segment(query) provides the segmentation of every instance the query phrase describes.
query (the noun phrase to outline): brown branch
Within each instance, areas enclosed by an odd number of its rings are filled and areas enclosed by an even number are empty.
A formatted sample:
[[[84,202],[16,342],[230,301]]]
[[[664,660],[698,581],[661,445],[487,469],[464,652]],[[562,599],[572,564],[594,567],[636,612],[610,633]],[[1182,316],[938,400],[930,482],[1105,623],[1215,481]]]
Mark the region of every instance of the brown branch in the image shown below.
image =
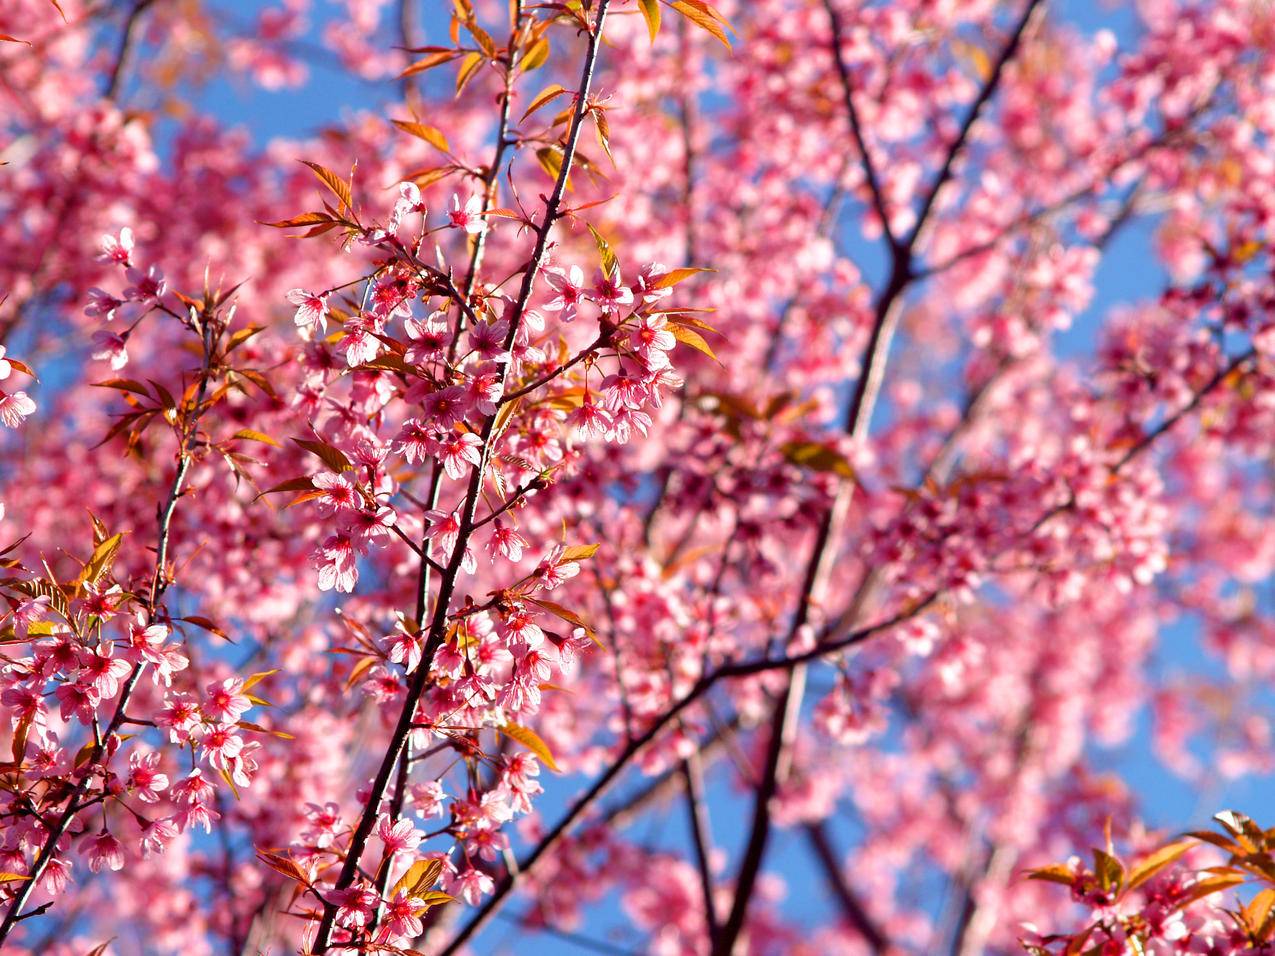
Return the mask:
[[[123,79],[130,61],[136,38],[136,32],[143,14],[156,0],[136,0],[126,17],[122,30],[116,54],[103,96],[109,102],[117,99]]]
[[[963,155],[971,133],[983,110],[990,101],[999,87],[1006,67],[1016,55],[1024,35],[1036,11],[1042,4],[1044,0],[1028,0],[1024,10],[979,92],[953,143],[949,148],[939,173],[924,198],[916,222],[905,244],[909,251],[915,248],[917,240],[929,219],[940,192],[954,176],[956,164]]]
[[[845,108],[852,134],[861,157],[863,171],[871,196],[873,208],[881,222],[883,233],[891,249],[898,250],[899,241],[891,228],[888,209],[881,184],[867,144],[863,128],[853,97],[853,81],[842,50],[844,31],[840,15],[832,0],[823,0],[823,5],[829,19],[831,36],[831,48],[842,91]]]
[[[411,733],[416,708],[430,683],[431,663],[444,638],[451,601],[458,583],[467,545],[476,525],[475,518],[494,442],[497,413],[486,417],[480,436],[482,441],[479,463],[472,468],[465,498],[464,510],[453,553],[440,580],[439,590],[420,668],[414,674],[399,717],[351,839],[334,891],[344,890],[353,883],[359,872],[359,863],[374,826],[391,777]],[[534,283],[543,264],[551,231],[557,221],[587,109],[587,101],[599,53],[605,19],[610,0],[600,0],[593,30],[589,35],[577,98],[563,153],[562,163],[552,194],[546,202],[544,219],[536,230],[536,242],[525,271],[504,344],[505,351],[511,348],[521,326]],[[316,956],[326,953],[332,941],[337,905],[324,898],[322,916],[312,950]]]
[[[828,883],[839,903],[846,919],[865,940],[874,954],[882,954],[888,950],[889,944],[887,937],[868,914],[862,902],[846,880],[841,862],[832,844],[832,838],[824,821],[805,825],[804,829],[807,839]]]
[[[708,938],[711,945],[717,938],[719,931],[719,923],[716,906],[710,856],[711,850],[711,829],[703,781],[702,769],[698,753],[693,753],[680,764],[680,771],[685,787],[684,794],[688,817],[688,823],[692,834],[704,903],[704,912]]]
[[[211,377],[217,339],[220,334],[220,326],[216,325],[212,306],[207,306],[202,313],[200,331],[203,348],[203,360],[198,388],[188,418],[183,421],[178,441],[176,470],[165,500],[157,509],[157,536],[156,557],[149,595],[146,602],[147,624],[155,623],[159,604],[169,584],[168,555],[172,520],[193,460],[192,448]],[[10,904],[0,928],[0,945],[4,942],[18,921],[37,915],[35,910],[24,915],[21,911],[29,901],[57,850],[57,845],[81,810],[95,802],[96,798],[85,798],[91,788],[96,769],[109,741],[125,720],[127,707],[144,671],[145,661],[134,665],[120,693],[114,712],[103,733],[97,735],[86,760],[83,775],[72,791],[65,808],[48,831],[40,852]]]
[[[617,753],[601,776],[574,802],[564,816],[519,864],[519,879],[529,874],[591,808],[641,752],[688,709],[723,681],[749,677],[777,670],[787,670],[861,643],[910,619],[932,605],[939,595],[933,594],[895,614],[834,641],[819,640],[811,649],[796,655],[777,658],[763,657],[755,660],[723,665],[711,674],[704,676],[682,697],[675,701],[640,734]],[[492,895],[438,956],[452,956],[502,908],[516,881],[507,874]],[[609,819],[615,820],[618,815],[614,812]]]
[[[870,431],[872,416],[883,380],[890,347],[897,326],[903,294],[915,278],[912,257],[916,244],[935,206],[936,197],[951,178],[978,117],[999,86],[1005,68],[1015,54],[1033,14],[1042,0],[1028,0],[1025,11],[975,100],[930,189],[926,192],[915,226],[901,245],[892,244],[891,271],[887,283],[875,301],[873,325],[863,355],[860,373],[844,424],[845,430],[854,440],[863,440]],[[771,804],[788,770],[791,742],[795,737],[804,689],[804,667],[795,666],[774,710],[763,777],[757,789],[748,840],[739,869],[731,911],[714,946],[712,956],[732,956],[742,932],[755,884],[763,863],[771,829]],[[843,518],[855,490],[852,482],[842,483],[821,523],[785,646],[806,622],[811,605],[818,598]]]

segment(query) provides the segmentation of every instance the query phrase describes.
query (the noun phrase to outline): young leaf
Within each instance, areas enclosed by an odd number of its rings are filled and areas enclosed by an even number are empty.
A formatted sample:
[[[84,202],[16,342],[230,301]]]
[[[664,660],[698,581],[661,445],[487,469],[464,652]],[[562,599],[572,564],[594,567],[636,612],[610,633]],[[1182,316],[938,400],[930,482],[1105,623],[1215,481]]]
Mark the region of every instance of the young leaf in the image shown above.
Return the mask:
[[[1178,859],[1195,845],[1195,840],[1183,839],[1172,843],[1149,854],[1135,863],[1129,871],[1127,889],[1134,889],[1141,885]]]
[[[670,323],[669,330],[678,341],[695,349],[706,355],[721,366],[722,364],[708,344],[700,334],[692,329],[685,326]]]
[[[655,41],[660,28],[661,20],[661,13],[658,0],[639,0],[639,7],[646,24],[652,45]]]
[[[795,464],[820,472],[831,472],[849,480],[854,480],[856,476],[853,468],[843,454],[828,446],[817,442],[788,442],[781,447],[781,451],[788,460]]]
[[[530,103],[522,115],[523,121],[534,112],[560,96],[570,92],[561,85],[555,83],[541,91]]]
[[[331,470],[338,473],[348,470],[352,470],[353,466],[343,452],[339,449],[325,442],[298,438],[291,438],[293,442],[320,458]]]
[[[76,585],[89,584],[96,584],[109,570],[114,561],[122,542],[125,533],[121,532],[111,536],[98,544],[89,560],[85,565],[76,580]]]
[[[498,728],[501,733],[526,747],[539,757],[542,763],[555,773],[561,773],[549,748],[536,732],[529,728],[513,723],[507,723]]]
[[[392,120],[393,125],[399,129],[425,141],[444,153],[450,153],[450,147],[446,136],[439,130],[431,126],[412,121]]]
[[[249,440],[267,444],[276,447],[282,446],[273,438],[261,432],[250,429],[243,429],[233,434],[232,439]]]
[[[336,195],[344,209],[352,209],[352,197],[348,184],[335,173],[319,164],[303,160],[301,162],[312,170],[318,179],[330,190]]]
[[[562,553],[559,559],[561,561],[577,561],[587,559],[593,557],[599,549],[600,545],[596,543],[588,545],[579,545],[566,548]]]
[[[586,223],[598,249],[604,274],[611,278],[619,267],[618,258],[610,244],[592,224]]]
[[[549,41],[546,37],[540,37],[531,44],[518,66],[521,71],[530,71],[538,68],[546,62],[550,56],[551,48]]]
[[[445,63],[462,55],[461,51],[449,50],[440,50],[433,53],[407,67],[400,75],[400,79],[411,77]]]
[[[669,288],[698,273],[714,271],[710,269],[690,267],[674,269],[667,273],[658,277],[652,284],[651,288],[658,289]]]
[[[460,94],[485,61],[481,53],[471,52],[466,57],[458,74],[456,85],[456,96]]]
[[[706,4],[696,4],[682,0],[674,0],[669,5],[687,19],[719,40],[727,49],[731,49],[731,43],[723,28],[724,21],[719,15],[713,16],[712,8]]]
[[[252,688],[258,683],[268,677],[278,672],[279,668],[275,668],[268,670],[254,673],[244,680],[241,690],[245,691]]]

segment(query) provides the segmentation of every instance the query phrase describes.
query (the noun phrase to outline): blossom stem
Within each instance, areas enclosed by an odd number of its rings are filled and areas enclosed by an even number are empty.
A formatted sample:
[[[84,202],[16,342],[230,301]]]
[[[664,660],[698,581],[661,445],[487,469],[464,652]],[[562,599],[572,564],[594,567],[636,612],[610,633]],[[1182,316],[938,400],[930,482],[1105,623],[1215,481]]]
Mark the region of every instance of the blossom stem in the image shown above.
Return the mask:
[[[128,705],[144,671],[144,661],[134,665],[123,686],[113,714],[103,734],[95,741],[88,755],[83,775],[73,790],[64,809],[48,833],[26,880],[21,883],[0,925],[0,944],[4,943],[18,921],[44,911],[40,907],[25,915],[21,912],[30,899],[57,850],[57,846],[79,812],[96,801],[85,798],[92,784],[95,768],[111,738],[124,722]],[[201,335],[203,347],[203,360],[198,388],[190,412],[179,433],[176,470],[165,501],[158,510],[156,559],[147,606],[148,625],[155,620],[159,603],[168,585],[168,554],[172,520],[192,463],[192,446],[212,373],[212,366],[217,337],[211,308],[205,308],[202,318]]]
[[[373,829],[391,777],[409,738],[416,709],[429,684],[431,661],[444,639],[450,604],[458,582],[468,542],[475,526],[475,516],[492,450],[496,413],[487,417],[481,432],[482,446],[479,463],[472,467],[461,524],[451,557],[441,578],[428,637],[421,663],[410,684],[398,720],[349,843],[347,854],[333,891],[345,890],[354,882],[360,860]],[[526,268],[505,341],[505,350],[511,348],[520,328],[535,281],[544,260],[553,227],[557,221],[568,177],[572,168],[600,46],[609,0],[601,0],[587,45],[575,110],[564,147],[561,168],[552,193],[546,202],[544,219],[536,231],[536,242]],[[338,906],[324,898],[323,912],[311,952],[320,956],[329,950]],[[425,605],[421,599],[418,610]]]

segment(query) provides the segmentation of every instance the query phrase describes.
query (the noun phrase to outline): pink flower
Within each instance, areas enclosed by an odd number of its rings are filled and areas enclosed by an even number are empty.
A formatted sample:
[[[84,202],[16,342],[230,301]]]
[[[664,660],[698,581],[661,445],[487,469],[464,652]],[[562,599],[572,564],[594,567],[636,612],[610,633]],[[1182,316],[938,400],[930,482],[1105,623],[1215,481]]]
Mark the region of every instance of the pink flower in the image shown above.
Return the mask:
[[[659,288],[654,287],[655,283],[669,272],[662,263],[650,263],[642,268],[634,285],[633,290],[636,296],[640,297],[641,301],[648,304],[663,299],[672,295],[673,289],[670,285]]]
[[[121,298],[117,298],[95,286],[88,291],[88,305],[84,307],[84,314],[93,320],[98,317],[107,322],[115,319],[115,315],[125,303]]]
[[[326,332],[326,317],[328,313],[327,293],[317,294],[299,288],[290,290],[286,295],[287,300],[297,307],[294,317],[294,324],[305,333],[312,334],[316,332],[322,334]]]
[[[24,391],[18,391],[11,394],[0,390],[0,421],[7,427],[16,428],[30,415],[36,410],[36,403],[28,397]]]
[[[482,442],[479,436],[471,432],[454,432],[449,436],[441,437],[434,455],[442,462],[446,474],[453,479],[460,479],[465,473],[467,464],[477,467],[481,461]]]
[[[14,608],[11,619],[17,636],[23,638],[27,636],[29,625],[45,620],[49,612],[51,604],[51,598],[47,595],[40,595],[35,597],[25,599]]]
[[[96,652],[85,655],[82,661],[80,679],[90,681],[101,697],[107,699],[113,698],[118,691],[119,681],[127,676],[131,670],[129,663],[125,660],[113,658],[114,645],[108,643]]]
[[[89,869],[96,874],[105,868],[113,871],[117,871],[123,868],[125,860],[123,848],[119,841],[104,830],[98,834],[88,837],[81,843],[81,847],[88,857]]]
[[[74,717],[84,724],[91,723],[101,702],[101,694],[92,684],[76,681],[64,683],[58,686],[56,695],[60,703],[60,716],[63,721],[68,721]]]
[[[445,797],[445,793],[441,784],[437,781],[428,781],[423,783],[413,784],[410,788],[411,801],[419,815],[426,818],[442,815],[444,811],[443,804]]]
[[[160,757],[158,753],[141,754],[134,752],[129,759],[130,769],[128,784],[138,799],[145,803],[156,803],[168,786],[169,780],[167,775],[159,771]]]
[[[399,852],[415,850],[425,835],[413,826],[409,820],[400,820],[396,823],[386,814],[381,814],[377,824],[376,833],[384,845],[385,853],[391,855]]]
[[[498,360],[504,356],[504,342],[508,332],[508,322],[504,320],[494,322],[481,322],[470,328],[468,335],[468,344],[473,353],[486,360]]]
[[[307,804],[304,812],[309,825],[301,834],[301,838],[322,849],[331,845],[342,823],[340,808],[335,802],[328,802],[321,806],[313,803]]]
[[[484,229],[484,221],[482,215],[482,200],[476,195],[469,196],[462,207],[459,196],[454,193],[452,201],[452,208],[449,217],[451,227],[461,229],[470,234],[481,233]]]
[[[48,863],[40,882],[40,886],[43,891],[55,896],[64,892],[71,879],[72,862],[55,856]]]
[[[336,919],[337,924],[348,929],[360,930],[369,924],[376,911],[380,898],[371,885],[364,881],[359,882],[343,890],[334,890],[327,895],[328,902],[338,907]]]
[[[227,723],[234,723],[253,705],[248,696],[242,692],[243,681],[236,678],[230,678],[207,685],[206,696],[202,709],[211,719]]]
[[[431,523],[424,535],[428,539],[436,542],[445,552],[450,553],[453,549],[459,534],[461,520],[459,511],[448,513],[435,510],[424,512],[423,518]]]
[[[344,509],[355,509],[359,507],[360,501],[355,484],[342,474],[324,472],[312,477],[312,485],[321,493],[317,500],[320,512],[324,515],[332,515]]]
[[[521,642],[531,647],[538,647],[544,640],[544,633],[536,623],[535,618],[532,614],[524,605],[519,604],[513,606],[506,614],[503,620],[505,632],[511,640]]]
[[[399,198],[395,201],[387,231],[392,234],[396,232],[406,216],[415,213],[426,214],[427,208],[421,197],[419,188],[414,182],[400,182],[399,187]]]
[[[202,717],[197,703],[192,696],[185,694],[172,694],[167,696],[164,706],[154,718],[157,726],[168,731],[170,741],[174,743],[185,743],[190,739],[192,734],[202,723]]]
[[[389,637],[388,658],[391,662],[401,663],[404,667],[406,673],[412,673],[419,664],[423,653],[423,647],[419,636],[408,633],[403,622],[399,621],[393,634]]]
[[[149,823],[143,828],[140,839],[143,858],[153,852],[160,853],[165,851],[169,843],[179,835],[179,828],[172,818],[160,818]]]
[[[676,342],[674,335],[666,327],[666,318],[662,315],[642,316],[628,338],[629,347],[640,357],[649,370],[655,371],[669,367],[670,361],[667,352],[675,348]]]
[[[581,267],[574,265],[565,270],[554,267],[547,268],[544,273],[547,284],[556,293],[555,297],[543,305],[542,309],[547,312],[561,312],[561,320],[569,322],[576,318],[578,306],[582,302],[587,301],[592,298],[584,289],[584,277]]]
[[[126,277],[133,285],[125,290],[125,299],[141,302],[160,299],[166,293],[166,282],[161,271],[157,267],[152,265],[144,272],[135,268],[126,269]]]
[[[594,293],[599,306],[606,312],[614,313],[633,302],[633,293],[629,288],[623,285],[618,265],[610,274],[600,273],[594,285]]]
[[[404,422],[397,438],[395,448],[402,453],[409,463],[415,464],[433,456],[437,443],[434,433],[424,423],[417,419],[409,419]]]
[[[5,357],[7,350],[3,345],[0,345],[0,380],[8,379],[12,371],[12,365]]]
[[[415,938],[423,932],[423,924],[417,914],[425,908],[424,900],[408,895],[407,889],[399,889],[391,900],[387,902],[384,911],[384,933],[387,938]]]
[[[194,802],[182,807],[174,818],[181,832],[198,827],[203,829],[206,834],[211,832],[212,823],[219,819],[222,815],[206,804],[199,802]]]
[[[200,742],[203,755],[207,758],[209,765],[219,770],[230,770],[244,745],[244,740],[233,733],[233,727],[226,725],[218,725],[208,729]]]
[[[574,426],[576,435],[581,439],[598,438],[604,437],[611,427],[612,417],[602,406],[595,404],[591,395],[586,394],[580,406],[574,410],[568,418],[568,423]]]
[[[566,580],[576,576],[580,572],[579,564],[573,561],[565,561],[560,558],[564,549],[560,546],[555,546],[552,550],[540,563],[536,569],[535,573],[544,588],[548,590],[554,589]]]
[[[212,799],[215,794],[215,788],[204,779],[202,770],[197,768],[190,771],[188,775],[180,782],[173,786],[171,793],[171,798],[178,803],[204,803]]]
[[[99,317],[108,322],[114,319],[118,310],[125,305],[124,301],[96,287],[88,289],[89,305],[84,309],[84,314],[89,317]]]
[[[379,331],[373,322],[361,317],[352,317],[343,326],[343,336],[339,344],[345,353],[347,365],[352,368],[370,362],[377,357],[384,345],[373,332]]]
[[[491,877],[481,871],[471,867],[467,867],[451,879],[449,891],[454,894],[459,891],[459,895],[471,906],[478,906],[484,896],[494,891],[494,882]]]
[[[103,236],[97,260],[126,267],[131,265],[131,256],[134,246],[134,236],[130,227],[124,227],[119,230],[118,236],[109,234]]]
[[[318,585],[320,590],[335,590],[347,593],[353,591],[358,578],[357,564],[358,552],[352,536],[348,530],[329,536],[314,553],[314,559],[319,572]]]
[[[493,563],[498,555],[516,563],[521,560],[524,548],[529,544],[517,531],[504,525],[498,518],[494,524],[494,528],[488,540],[488,548],[491,554],[491,559]]]
[[[435,321],[436,317],[444,313],[436,313],[423,321],[408,319],[403,324],[409,340],[404,358],[407,362],[415,364],[427,362],[442,355],[448,347],[449,327],[445,321]]]
[[[431,424],[440,429],[448,429],[463,419],[466,405],[464,388],[457,386],[447,386],[449,387],[430,393],[424,400],[423,407],[427,417],[433,420]]]

